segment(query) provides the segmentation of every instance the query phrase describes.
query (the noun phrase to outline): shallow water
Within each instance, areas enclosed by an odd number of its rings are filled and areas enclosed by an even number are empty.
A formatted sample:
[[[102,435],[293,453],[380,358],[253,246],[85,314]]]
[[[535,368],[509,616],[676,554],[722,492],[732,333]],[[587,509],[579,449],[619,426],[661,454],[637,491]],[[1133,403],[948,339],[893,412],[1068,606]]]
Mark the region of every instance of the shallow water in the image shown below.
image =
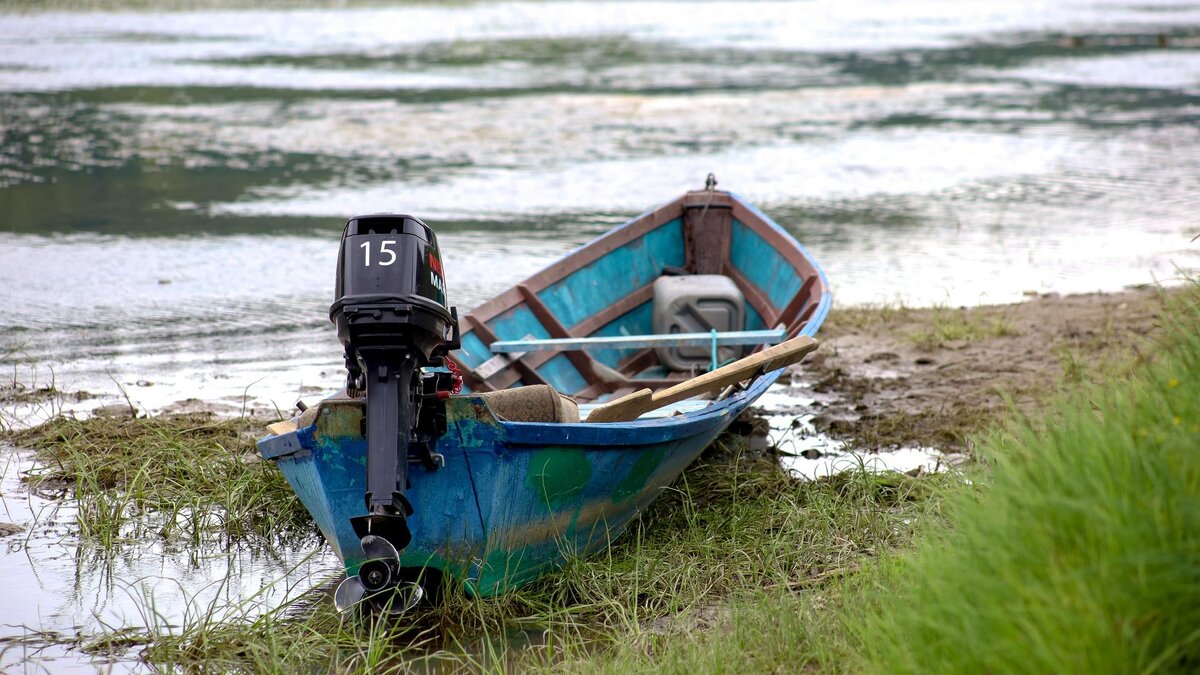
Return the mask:
[[[778,453],[780,465],[794,477],[805,480],[815,480],[846,472],[863,471],[873,472],[930,473],[949,470],[965,460],[965,456],[928,447],[905,447],[882,449],[875,452],[859,452],[843,441],[818,432],[812,421],[815,398],[806,382],[774,384],[757,402],[755,406],[769,424],[765,441]]]
[[[195,546],[182,542],[169,543],[146,533],[131,535],[106,550],[79,537],[75,521],[75,504],[68,490],[31,492],[21,479],[34,466],[27,452],[0,444],[0,521],[22,524],[26,531],[0,539],[0,670],[23,668],[27,672],[91,672],[112,667],[119,673],[135,665],[136,650],[117,659],[81,651],[80,647],[111,631],[123,628],[166,633],[210,615],[215,619],[250,616],[296,598],[342,571],[340,564],[330,549],[308,542],[293,547],[280,546],[268,551],[216,545]]]
[[[399,211],[422,216],[440,233],[452,302],[468,309],[612,226],[702,183],[707,172],[762,207],[807,246],[826,268],[838,304],[1018,302],[1027,293],[1109,290],[1173,278],[1200,265],[1195,199],[1200,146],[1200,4],[1167,0],[1032,2],[582,2],[543,0],[289,10],[0,14],[0,373],[6,379],[100,394],[65,407],[85,409],[124,401],[151,412],[191,397],[228,411],[283,409],[341,384],[341,351],[327,318],[340,225],[356,212]],[[2,554],[0,584],[18,584],[37,617],[0,602],[0,624],[85,633],[97,628],[91,612],[121,623],[139,621],[139,578],[238,578],[252,585],[289,569],[244,553],[206,557],[197,568],[185,553],[134,547],[102,565],[77,565],[78,544],[57,524]],[[789,400],[768,400],[782,444],[820,443],[828,464],[795,467],[812,475],[836,468],[840,450],[792,425]],[[69,522],[69,513],[38,496],[21,497],[6,459],[3,504],[53,522]],[[60,408],[54,400],[0,410],[0,420],[35,419]],[[151,585],[170,598],[174,581]],[[178,616],[179,598],[158,604]]]

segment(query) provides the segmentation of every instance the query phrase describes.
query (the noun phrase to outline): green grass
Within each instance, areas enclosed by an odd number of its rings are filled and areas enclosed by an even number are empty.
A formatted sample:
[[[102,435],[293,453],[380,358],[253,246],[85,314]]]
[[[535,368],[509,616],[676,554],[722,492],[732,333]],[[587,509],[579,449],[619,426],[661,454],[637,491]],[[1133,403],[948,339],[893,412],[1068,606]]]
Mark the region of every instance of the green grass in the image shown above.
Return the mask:
[[[910,335],[908,339],[921,349],[934,350],[953,342],[968,342],[991,338],[1016,335],[1017,331],[1009,319],[1002,317],[985,317],[970,313],[966,310],[940,306],[934,307],[926,326]]]
[[[946,505],[949,527],[926,530],[914,552],[882,563],[847,604],[845,622],[860,649],[862,670],[919,672],[1147,672],[1194,671],[1200,667],[1200,330],[1200,290],[1172,297],[1159,359],[1131,375],[1080,388],[1040,419],[1017,422],[988,436],[979,450],[992,468],[985,488],[958,492]]]
[[[215,541],[256,543],[270,545],[288,536],[311,536],[314,531],[309,516],[275,467],[258,459],[253,440],[262,430],[261,420],[214,421],[203,415],[133,419],[96,417],[83,420],[60,416],[36,428],[5,434],[10,442],[36,451],[37,466],[28,478],[37,489],[61,484],[72,489],[78,505],[76,521],[82,539],[107,547],[149,536],[190,541],[195,544]]]
[[[1075,389],[1034,419],[1018,419],[974,439],[984,462],[966,474],[919,478],[858,473],[818,482],[797,482],[768,458],[747,455],[730,436],[702,459],[604,554],[570,562],[564,570],[498,598],[473,600],[454,594],[392,622],[338,618],[326,602],[313,609],[290,607],[257,617],[234,607],[214,610],[169,633],[113,635],[112,648],[145,643],[143,657],[161,670],[396,672],[418,669],[624,673],[638,671],[697,672],[1136,672],[1195,671],[1200,663],[1200,330],[1200,287],[1170,298],[1163,338],[1152,359],[1139,356],[1136,365],[1065,381]],[[62,462],[109,486],[107,495],[147,494],[157,489],[131,479],[128,470],[100,471],[91,456]],[[143,441],[140,453],[125,449],[120,436],[100,445],[134,457],[196,442],[190,431],[185,442]],[[70,441],[86,454],[87,444],[61,429],[50,446]],[[156,458],[143,475],[156,475],[168,458]],[[240,471],[274,471],[239,459]],[[210,449],[218,466],[228,459],[215,442]],[[182,431],[159,429],[157,434],[176,439]]]
[[[856,473],[821,482],[797,482],[769,459],[749,456],[733,448],[737,440],[726,436],[725,444],[689,470],[678,487],[665,493],[606,554],[571,561],[563,571],[497,598],[473,599],[450,593],[437,604],[411,612],[395,623],[338,618],[326,602],[311,613],[285,609],[263,616],[216,615],[196,618],[181,633],[154,635],[143,657],[160,668],[198,668],[223,671],[335,670],[341,672],[389,672],[437,663],[439,667],[495,670],[586,669],[629,648],[642,655],[652,654],[656,644],[673,640],[679,626],[705,627],[724,620],[727,609],[759,594],[784,598],[826,587],[856,570],[863,560],[908,544],[914,525],[930,510],[935,486],[943,480]]]
[[[830,328],[835,332],[850,330],[863,330],[910,322],[917,317],[924,317],[920,329],[908,333],[905,337],[917,347],[926,350],[934,350],[955,342],[969,342],[991,338],[1018,335],[1019,331],[1007,316],[984,316],[981,312],[939,305],[927,310],[907,307],[902,303],[891,303],[860,306],[840,309],[830,317]]]

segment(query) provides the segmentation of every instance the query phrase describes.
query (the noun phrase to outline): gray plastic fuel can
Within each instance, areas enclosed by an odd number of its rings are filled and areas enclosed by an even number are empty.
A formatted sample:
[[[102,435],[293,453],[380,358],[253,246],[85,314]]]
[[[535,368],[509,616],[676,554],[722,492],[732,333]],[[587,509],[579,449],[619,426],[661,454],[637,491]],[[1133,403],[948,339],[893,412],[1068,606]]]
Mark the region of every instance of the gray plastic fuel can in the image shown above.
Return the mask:
[[[720,332],[745,330],[744,296],[731,278],[721,275],[662,276],[654,283],[653,308],[653,326],[655,334],[690,333],[705,333],[715,329]],[[661,347],[656,350],[660,362],[670,369],[677,371],[705,370],[709,367],[711,360],[711,347]],[[741,357],[745,349],[740,346],[723,346],[718,349],[718,360],[722,362]]]

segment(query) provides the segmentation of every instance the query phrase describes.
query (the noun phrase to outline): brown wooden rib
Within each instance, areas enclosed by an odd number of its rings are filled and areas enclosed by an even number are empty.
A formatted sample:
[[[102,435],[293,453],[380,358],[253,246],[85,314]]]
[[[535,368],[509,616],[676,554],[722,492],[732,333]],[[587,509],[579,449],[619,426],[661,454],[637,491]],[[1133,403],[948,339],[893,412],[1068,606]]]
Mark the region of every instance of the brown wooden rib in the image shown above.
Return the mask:
[[[528,368],[515,370],[510,367],[500,371],[487,380],[498,389],[505,389],[524,379],[524,374],[532,370],[534,371],[556,356],[559,352],[549,351],[533,352],[514,360],[514,364],[519,364]],[[485,327],[486,336],[491,336],[487,341],[487,345],[498,339],[490,330]],[[545,383],[543,376],[537,375],[535,381],[526,381],[527,384]],[[518,303],[518,305],[523,304],[543,323],[536,313],[534,308],[527,303]],[[477,317],[470,315],[470,319],[475,326],[481,323]],[[524,297],[520,290],[514,287],[513,292]],[[554,326],[545,326],[548,332],[553,333]],[[485,333],[480,332],[479,336],[481,340],[485,338]],[[586,379],[588,374],[580,372]],[[557,324],[560,328],[562,324]]]
[[[749,227],[771,245],[796,271],[797,275],[805,278],[818,274],[815,266],[797,249],[794,241],[789,237],[785,236],[769,225],[738,201],[734,200],[732,204],[733,217]]]
[[[509,381],[496,380],[493,385],[498,389],[506,388],[518,379],[525,379],[526,384],[546,384],[545,379],[537,372],[532,364],[525,361],[525,356],[514,360],[509,367],[491,378],[493,380],[499,376],[504,375],[514,369],[520,372],[520,376]],[[478,337],[487,344],[497,341],[497,337],[485,323],[469,314],[466,318],[473,324],[472,328]]]
[[[817,275],[810,275],[805,280],[801,287],[786,307],[780,314],[778,319],[775,325],[782,324],[785,329],[790,329],[804,308],[811,298],[812,289],[818,279]]]
[[[618,364],[617,370],[623,375],[630,377],[658,363],[656,352],[653,348],[647,348],[637,352],[626,360]]]
[[[768,299],[756,285],[749,281],[741,271],[727,264],[724,273],[733,280],[746,299],[762,318],[764,325],[770,327],[777,324],[778,312]]]
[[[489,380],[499,389],[507,388],[524,379],[524,371],[512,368],[507,368],[500,371]],[[514,362],[535,370],[540,367],[554,357],[558,353],[550,351],[541,351],[529,353]],[[530,384],[543,383],[545,379],[538,375],[538,381],[526,383]]]
[[[653,282],[637,289],[596,314],[578,323],[571,332],[571,337],[588,337],[613,321],[653,298]]]
[[[761,237],[781,254],[799,275],[805,277],[805,283],[780,315],[780,319],[789,319],[788,310],[798,303],[804,309],[794,321],[786,321],[785,326],[789,337],[796,336],[815,312],[828,288],[823,285],[815,265],[800,252],[791,238],[782,234],[739,201],[733,199],[733,216]]]
[[[526,284],[518,284],[517,287],[524,297],[526,306],[531,310],[535,317],[547,330],[551,337],[562,338],[575,337],[557,318],[533,291]],[[597,384],[602,382],[593,369],[594,358],[590,355],[578,350],[567,350],[563,352],[589,385]]]
[[[790,328],[788,333],[789,337],[793,337],[799,334],[808,321],[815,312],[819,303],[815,298],[804,311],[795,324],[794,330]]]

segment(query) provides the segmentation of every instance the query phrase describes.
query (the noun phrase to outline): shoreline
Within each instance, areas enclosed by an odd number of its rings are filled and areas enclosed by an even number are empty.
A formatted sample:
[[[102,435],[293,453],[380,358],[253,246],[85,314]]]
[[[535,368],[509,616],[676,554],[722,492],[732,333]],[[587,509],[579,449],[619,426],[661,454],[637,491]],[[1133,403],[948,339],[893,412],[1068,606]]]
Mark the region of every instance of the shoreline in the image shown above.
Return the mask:
[[[1013,406],[1022,413],[1032,412],[1040,400],[1064,387],[1085,381],[1101,367],[1139,351],[1154,330],[1146,330],[1171,288],[1147,287],[1114,292],[1037,296],[1020,303],[958,307],[853,306],[833,309],[818,334],[821,349],[788,371],[792,382],[806,388],[792,391],[813,401],[782,411],[755,407],[756,414],[774,415],[783,412],[809,414],[816,432],[845,443],[858,453],[914,446],[932,447],[947,452],[965,452],[967,435],[997,421]],[[54,384],[25,384],[16,379],[0,388],[0,433],[38,426],[57,415],[164,418],[202,415],[217,420],[247,419],[268,422],[287,417],[290,411],[274,409],[257,401],[244,405],[188,397],[147,412],[120,395],[57,388]]]

